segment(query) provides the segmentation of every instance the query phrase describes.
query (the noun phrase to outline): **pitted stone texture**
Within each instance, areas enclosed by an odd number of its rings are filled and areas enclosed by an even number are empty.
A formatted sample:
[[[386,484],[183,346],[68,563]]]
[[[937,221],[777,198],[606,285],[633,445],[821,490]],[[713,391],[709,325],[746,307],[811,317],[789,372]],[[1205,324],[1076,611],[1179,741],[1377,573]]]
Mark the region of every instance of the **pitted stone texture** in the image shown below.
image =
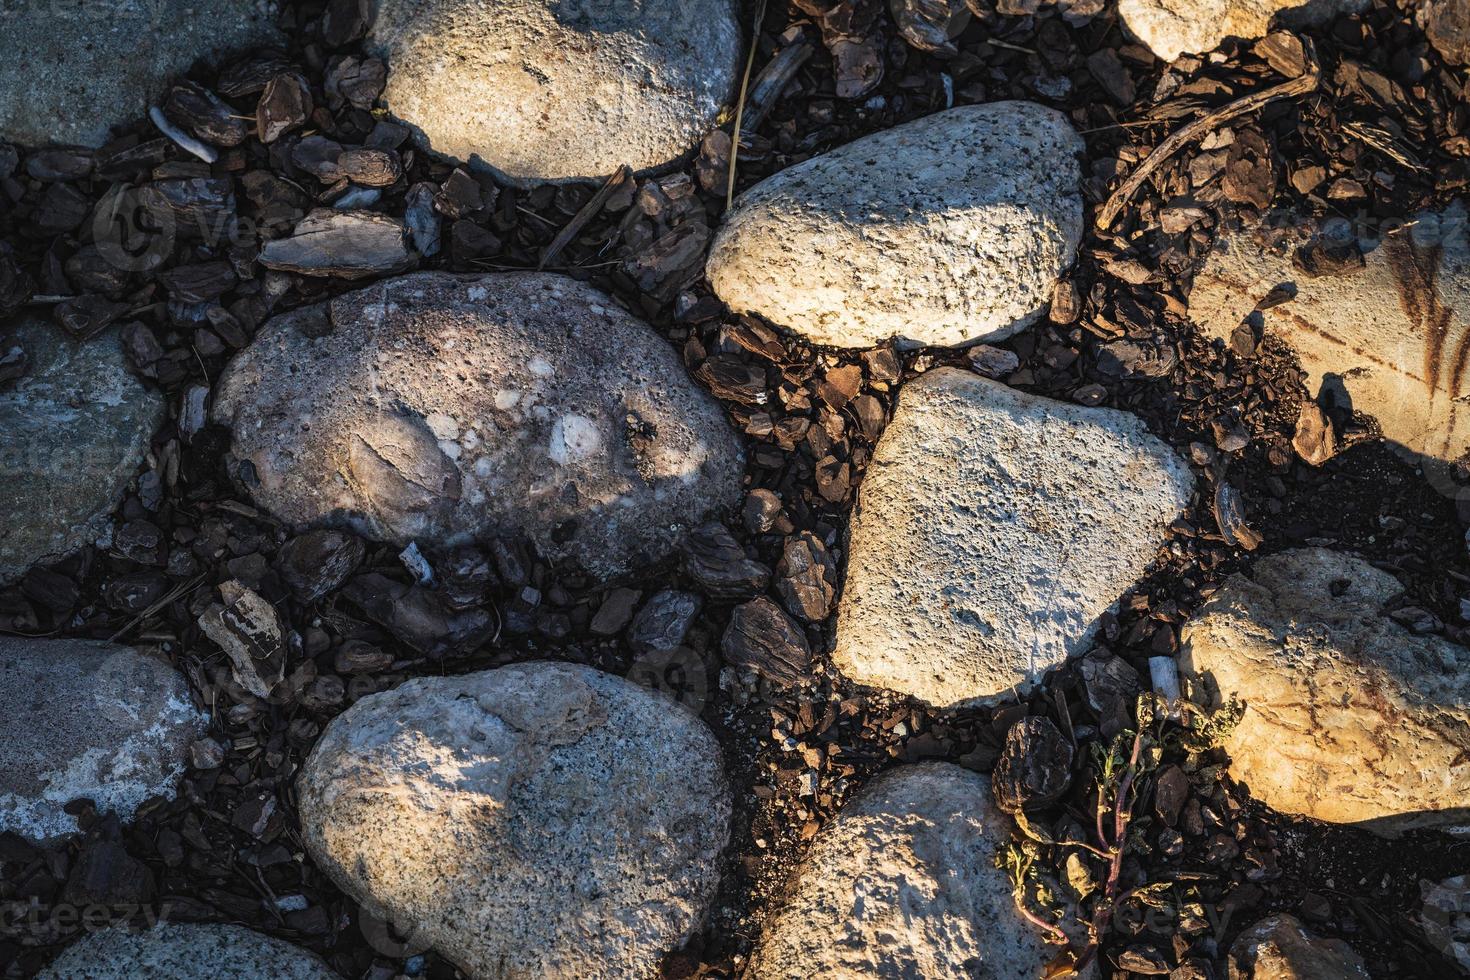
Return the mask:
[[[52,143],[102,146],[112,126],[140,119],[173,77],[187,70],[196,60],[279,40],[273,25],[278,5],[272,0],[29,0],[5,5],[0,12],[0,35],[7,53],[0,61],[0,138],[35,147]]]
[[[11,831],[33,840],[45,840],[77,831],[76,818],[64,812],[65,805],[80,798],[94,801],[99,812],[113,811],[126,822],[149,797],[173,795],[190,743],[203,732],[204,719],[193,706],[185,679],[165,661],[120,645],[88,640],[41,640],[0,637],[0,831]]]
[[[163,923],[146,932],[136,933],[115,927],[88,934],[67,948],[36,980],[233,980],[341,980],[316,954],[286,942],[231,924]]]
[[[234,430],[231,464],[260,504],[288,522],[343,524],[378,540],[451,544],[486,535],[527,532],[546,556],[578,559],[596,575],[613,575],[674,548],[688,523],[737,502],[744,465],[739,443],[716,402],[688,378],[672,346],[601,291],[565,277],[533,272],[470,277],[434,273],[401,277],[278,317],[230,364],[218,387],[213,417]]]
[[[869,136],[786,169],[741,194],[715,238],[706,268],[713,291],[736,312],[753,312],[816,343],[847,347],[869,347],[895,337],[918,344],[949,345],[1008,337],[1035,321],[1046,309],[1058,277],[1074,260],[1083,227],[1078,158],[1084,144],[1061,113],[1033,103],[1011,101],[955,108]]]
[[[1355,824],[1389,837],[1424,826],[1463,832],[1470,825],[1470,651],[1436,636],[1415,635],[1382,614],[1383,606],[1402,591],[1397,580],[1358,558],[1314,547],[1257,560],[1250,577],[1232,576],[1183,628],[1181,667],[1194,678],[1196,699],[1211,705],[1235,696],[1245,704],[1245,716],[1226,742],[1233,776],[1247,785],[1253,796],[1280,811],[1337,823]]]
[[[1371,0],[1119,0],[1119,14],[1128,31],[1146,45],[1163,61],[1174,61],[1182,54],[1214,51],[1226,38],[1257,39],[1265,36],[1274,18],[1282,27],[1295,28],[1325,23],[1337,16],[1362,11]]]
[[[0,332],[0,356],[18,345],[28,358],[27,372],[10,387],[0,387],[0,585],[20,577],[35,563],[59,560],[104,534],[113,508],[136,473],[164,413],[163,397],[131,376],[115,329],[80,344],[70,340],[59,327],[34,319],[23,319],[13,332]]]
[[[751,961],[749,980],[807,980],[814,977],[841,977],[850,980],[921,977],[931,980],[1038,980],[1052,955],[1038,933],[1016,910],[1008,876],[994,865],[996,850],[1007,842],[1012,824],[992,803],[989,779],[949,763],[923,763],[898,767],[872,780],[814,839],[786,904],[768,921]]]
[[[1135,416],[1115,410],[1081,407],[1023,393],[959,369],[942,367],[905,384],[894,418],[876,448],[851,525],[846,583],[839,609],[834,663],[853,681],[907,693],[939,706],[997,700],[1014,690],[1024,692],[1048,669],[1085,650],[1101,616],[1135,583],[1156,556],[1168,526],[1191,499],[1193,481],[1188,467]]]
[[[674,162],[703,139],[732,95],[743,41],[735,0],[398,0],[380,0],[367,44],[390,64],[384,103],[396,117],[418,128],[434,151],[467,161],[479,160],[516,182],[589,178],[610,174],[624,163],[641,172]]]
[[[1453,462],[1470,449],[1470,330],[1470,243],[1463,204],[1443,212],[1419,214],[1409,226],[1376,242],[1358,240],[1341,219],[1325,224],[1299,220],[1284,228],[1254,228],[1220,237],[1197,276],[1190,299],[1190,315],[1205,332],[1226,340],[1271,292],[1294,297],[1259,312],[1267,332],[1285,341],[1299,355],[1311,396],[1325,390],[1330,399],[1376,417],[1387,439],[1417,454]],[[1312,275],[1313,253],[1324,244],[1364,251],[1363,261],[1343,263],[1342,270]]]
[[[1229,980],[1368,980],[1369,974],[1360,956],[1345,941],[1317,936],[1308,932],[1296,918],[1288,914],[1279,914],[1263,920],[1241,934],[1231,948],[1228,962]]]
[[[631,978],[656,976],[664,954],[682,945],[701,923],[718,884],[717,858],[727,841],[730,800],[717,741],[694,715],[663,695],[587,667],[538,661],[460,677],[413,679],[394,690],[362,699],[331,723],[310,756],[299,783],[303,831],[309,852],[340,887],[386,919],[416,928],[414,940],[427,942],[473,977]]]

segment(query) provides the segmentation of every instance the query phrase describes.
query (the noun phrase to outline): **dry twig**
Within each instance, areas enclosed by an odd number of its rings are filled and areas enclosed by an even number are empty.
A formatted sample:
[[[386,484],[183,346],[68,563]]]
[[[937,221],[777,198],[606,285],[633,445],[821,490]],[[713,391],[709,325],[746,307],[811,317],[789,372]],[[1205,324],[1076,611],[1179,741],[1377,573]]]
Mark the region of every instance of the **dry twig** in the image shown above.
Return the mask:
[[[749,51],[740,89],[734,124],[727,184],[726,207],[730,208],[733,202],[736,172],[744,108],[766,8],[766,0],[761,0],[756,16]]]

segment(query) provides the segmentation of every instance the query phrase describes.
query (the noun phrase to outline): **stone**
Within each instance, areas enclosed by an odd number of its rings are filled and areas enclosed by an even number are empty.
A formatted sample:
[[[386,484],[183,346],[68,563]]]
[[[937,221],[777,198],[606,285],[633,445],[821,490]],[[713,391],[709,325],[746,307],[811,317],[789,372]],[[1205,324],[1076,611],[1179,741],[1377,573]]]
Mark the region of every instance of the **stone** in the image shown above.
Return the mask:
[[[12,55],[0,61],[0,138],[34,147],[55,143],[101,147],[112,126],[143,118],[173,77],[187,70],[196,60],[282,39],[273,26],[277,5],[273,0],[110,0],[106,2],[50,2],[7,4],[4,11],[6,48]]]
[[[415,263],[416,257],[409,247],[407,230],[401,221],[390,216],[366,211],[341,211],[320,208],[306,216],[294,229],[290,236],[265,242],[258,259],[267,268],[310,276],[343,278],[350,280],[403,271]]]
[[[1288,914],[1279,914],[1264,919],[1242,933],[1230,948],[1228,962],[1229,980],[1367,980],[1369,974],[1361,957],[1344,941],[1317,936],[1306,931],[1298,919]]]
[[[586,178],[609,175],[624,163],[641,173],[673,162],[697,146],[733,95],[744,43],[734,0],[506,0],[468,7],[456,0],[380,0],[366,46],[390,65],[383,102],[391,114],[416,128],[420,138],[439,154],[487,165],[516,183]]]
[[[732,666],[752,671],[779,688],[794,687],[810,677],[811,669],[811,651],[803,631],[794,619],[768,598],[759,597],[735,608],[721,642],[721,652],[726,662]]]
[[[1161,60],[1172,62],[1182,54],[1195,54],[1213,51],[1228,38],[1253,40],[1265,37],[1273,20],[1284,27],[1297,28],[1323,24],[1338,16],[1355,13],[1366,8],[1372,0],[1119,0],[1118,12],[1129,33],[1145,44]]]
[[[692,593],[665,589],[652,596],[635,617],[629,630],[628,643],[636,654],[675,650],[683,644],[702,606],[702,598]]]
[[[135,475],[166,409],[162,396],[130,375],[118,330],[113,329],[80,343],[65,336],[59,328],[35,318],[23,318],[13,331],[0,336],[0,356],[18,347],[25,357],[24,375],[0,390],[0,510],[0,585],[20,578],[32,564],[58,561],[105,534],[112,510]]]
[[[1297,220],[1282,228],[1251,228],[1220,236],[1196,278],[1189,304],[1190,316],[1204,333],[1227,341],[1242,321],[1259,316],[1266,330],[1296,351],[1307,376],[1308,395],[1324,405],[1335,404],[1376,417],[1387,441],[1412,453],[1453,462],[1470,447],[1470,412],[1463,403],[1470,395],[1470,243],[1467,239],[1465,207],[1457,203],[1442,213],[1421,213],[1411,227],[1377,240],[1356,237],[1347,223],[1337,218],[1321,226]]]
[[[481,537],[526,533],[548,559],[576,559],[597,576],[611,576],[667,554],[704,514],[738,504],[744,463],[739,443],[718,404],[689,380],[672,346],[592,286],[554,274],[522,273],[470,276],[428,273],[392,279],[274,318],[230,364],[218,385],[212,418],[234,430],[229,465],[263,507],[287,522],[347,527],[375,540],[453,546]]]
[[[785,608],[793,615],[809,623],[817,623],[827,618],[836,599],[838,575],[835,563],[819,538],[809,532],[804,531],[786,540],[781,561],[778,565],[776,589]]]
[[[219,584],[220,602],[211,602],[198,617],[197,622],[202,632],[226,653],[234,679],[251,694],[266,699],[284,678],[287,638],[285,629],[273,605],[257,592],[232,579]]]
[[[698,526],[687,538],[683,559],[684,572],[706,593],[716,598],[739,599],[764,591],[771,577],[771,570],[763,564],[747,557],[744,550],[725,526],[714,520]]]
[[[436,950],[469,975],[575,978],[654,977],[665,954],[686,942],[699,927],[718,887],[718,856],[728,840],[731,802],[716,738],[693,713],[661,694],[581,665],[531,662],[458,677],[417,678],[359,701],[330,724],[308,759],[298,783],[303,834],[308,852],[337,885],[372,912]]]
[[[0,637],[0,828],[39,842],[77,831],[76,819],[64,811],[65,804],[85,798],[94,802],[99,812],[114,812],[123,821],[130,820],[141,804],[152,797],[171,797],[184,768],[190,744],[203,733],[205,719],[193,706],[185,679],[163,660],[117,644],[81,639],[52,640]]]
[[[1233,697],[1244,703],[1244,715],[1223,744],[1231,758],[1231,773],[1258,799],[1280,812],[1354,825],[1391,837],[1419,828],[1470,830],[1470,681],[1470,651],[1435,635],[1416,635],[1383,614],[1383,606],[1403,591],[1395,578],[1354,556],[1320,548],[1283,552],[1256,561],[1250,576],[1233,575],[1182,629],[1180,666],[1195,688],[1191,701],[1216,706]]]
[[[1004,101],[950,109],[861,139],[783,170],[741,194],[715,237],[705,270],[713,291],[735,312],[757,314],[818,344],[869,348],[895,337],[912,344],[951,345],[1009,337],[1037,320],[1049,305],[1058,277],[1074,260],[1082,229],[1079,164],[1083,142],[1060,112],[1032,103]]]
[[[1417,920],[1429,944],[1449,959],[1457,963],[1465,972],[1470,972],[1470,876],[1462,874],[1445,879],[1437,883],[1421,879],[1420,886],[1423,905]]]
[[[1427,0],[1418,10],[1418,19],[1431,43],[1449,63],[1459,65],[1470,64],[1470,7],[1461,0]]]
[[[116,926],[86,933],[37,975],[37,980],[134,980],[143,976],[153,980],[258,980],[267,976],[276,980],[339,980],[339,976],[314,954],[291,944],[233,924],[166,922],[140,933]]]
[[[1011,821],[992,804],[989,779],[950,763],[922,763],[898,766],[872,780],[814,838],[785,904],[767,921],[746,975],[751,980],[805,980],[812,977],[876,978],[897,977],[953,978],[992,977],[1001,980],[1036,980],[1052,955],[1038,932],[1016,909],[1007,872],[995,867],[995,854],[1009,839]]]
[[[963,370],[939,367],[903,386],[894,418],[875,449],[851,524],[846,579],[838,613],[834,662],[850,680],[913,695],[938,706],[995,702],[1014,690],[1023,693],[1048,669],[1086,651],[1100,619],[1152,563],[1170,524],[1191,500],[1193,477],[1184,462],[1130,413],[1081,407],[1023,393]]]
[[[1022,719],[1010,727],[992,776],[995,803],[1005,812],[1015,814],[1025,810],[1045,808],[1059,802],[1071,784],[1071,770],[1074,754],[1073,745],[1049,719],[1037,716]]]

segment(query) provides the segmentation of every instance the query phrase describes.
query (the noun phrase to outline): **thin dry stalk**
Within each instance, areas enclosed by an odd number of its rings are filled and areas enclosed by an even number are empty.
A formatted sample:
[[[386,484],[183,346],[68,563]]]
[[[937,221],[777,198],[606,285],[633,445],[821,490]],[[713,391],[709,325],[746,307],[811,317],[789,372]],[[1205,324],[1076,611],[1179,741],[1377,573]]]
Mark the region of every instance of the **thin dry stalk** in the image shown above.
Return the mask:
[[[734,124],[727,184],[726,206],[727,210],[733,205],[736,171],[745,103],[766,7],[766,0],[761,0],[755,20],[752,38],[739,94]]]

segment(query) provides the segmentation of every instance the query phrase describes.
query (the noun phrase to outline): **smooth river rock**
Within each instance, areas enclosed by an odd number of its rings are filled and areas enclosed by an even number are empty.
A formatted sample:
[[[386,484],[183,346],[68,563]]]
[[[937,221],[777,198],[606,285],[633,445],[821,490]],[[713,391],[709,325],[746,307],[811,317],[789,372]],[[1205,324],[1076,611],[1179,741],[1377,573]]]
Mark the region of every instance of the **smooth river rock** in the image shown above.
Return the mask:
[[[1119,0],[1118,12],[1129,33],[1144,43],[1163,61],[1174,61],[1182,54],[1214,51],[1226,38],[1257,39],[1265,36],[1274,19],[1283,27],[1294,28],[1322,24],[1337,16],[1364,10],[1372,0]]]
[[[705,512],[732,508],[739,498],[744,463],[739,443],[716,401],[691,381],[671,344],[595,288],[562,276],[533,273],[468,276],[428,273],[395,278],[273,319],[228,367],[217,389],[213,417],[233,430],[230,466],[261,505],[288,522],[342,524],[374,539],[452,545],[477,536],[527,533],[547,557],[579,560],[595,575],[611,575],[667,553]]]
[[[938,706],[997,700],[1014,690],[1023,692],[1048,669],[1085,650],[1101,616],[1139,579],[1163,544],[1166,528],[1191,500],[1193,478],[1187,466],[1135,416],[1116,410],[1080,407],[1016,391],[969,372],[942,367],[905,384],[892,422],[877,445],[851,525],[845,588],[839,606],[834,663],[856,682],[914,695]]]
[[[1038,319],[1047,308],[1059,275],[1074,261],[1082,230],[1079,156],[1084,144],[1063,114],[1032,102],[1007,101],[954,108],[883,131],[783,170],[741,194],[713,242],[706,270],[711,287],[733,311],[755,313],[816,343],[844,347],[871,347],[894,338],[921,345],[950,345],[1009,337]]]
[[[1381,613],[1385,605],[1403,591],[1396,579],[1358,558],[1319,547],[1281,553],[1257,561],[1249,576],[1233,575],[1182,630],[1181,668],[1195,678],[1196,698],[1211,705],[1233,696],[1244,702],[1245,715],[1224,745],[1231,757],[1231,772],[1258,799],[1280,811],[1330,822],[1359,825],[1388,837],[1422,827],[1460,831],[1470,824],[1470,651],[1434,635],[1416,635]]]
[[[1241,934],[1230,948],[1228,962],[1229,980],[1370,980],[1362,958],[1343,940],[1326,938],[1309,933],[1296,918],[1288,914],[1278,914],[1260,921]]]
[[[51,143],[102,146],[112,126],[142,118],[172,78],[197,60],[280,39],[273,26],[278,4],[270,0],[21,0],[0,6],[0,33],[7,55],[0,59],[0,138],[35,147]]]
[[[117,644],[81,639],[52,640],[0,637],[0,832],[10,831],[38,841],[77,831],[76,818],[63,811],[68,802],[92,799],[99,812],[113,811],[126,822],[149,797],[171,796],[184,769],[188,745],[202,733],[205,719],[193,706],[186,680],[164,660]]]
[[[718,858],[728,839],[731,802],[717,741],[696,716],[662,694],[586,667],[537,661],[459,677],[420,678],[359,701],[331,723],[306,763],[298,785],[304,840],[313,858],[339,886],[386,921],[398,922],[473,977],[533,977],[557,980],[655,977],[664,955],[686,942],[702,922],[718,885]]]
[[[59,560],[106,533],[109,516],[143,461],[152,436],[165,415],[163,397],[130,375],[116,329],[78,344],[57,326],[28,317],[11,332],[0,333],[0,357],[18,347],[28,360],[25,374],[9,386],[0,385],[0,547],[0,585],[20,577],[35,563]]]
[[[699,144],[733,94],[744,41],[735,0],[507,0],[469,4],[461,0],[379,0],[367,45],[388,61],[389,73],[383,101],[391,113],[418,129],[434,151],[463,160],[480,161],[516,182],[590,178],[610,174],[624,163],[640,172],[672,163]]]
[[[786,903],[766,924],[751,961],[747,980],[808,980],[815,977],[872,980],[917,976],[928,980],[1038,980],[1054,952],[1015,908],[1010,879],[994,865],[996,851],[1009,840],[1011,821],[993,805],[988,778],[947,762],[896,766],[864,787],[813,840]]]
[[[1252,228],[1220,237],[1196,278],[1189,305],[1191,318],[1207,333],[1229,341],[1244,320],[1258,315],[1266,332],[1280,338],[1299,355],[1311,396],[1325,389],[1328,399],[1376,417],[1386,439],[1414,453],[1452,462],[1470,447],[1470,412],[1463,403],[1470,395],[1470,244],[1463,204],[1439,214],[1419,214],[1412,226],[1378,240],[1363,240],[1342,220],[1323,223],[1295,219],[1282,228]],[[1275,305],[1255,311],[1269,295]]]
[[[115,927],[85,934],[37,976],[37,980],[238,980],[341,980],[317,955],[288,943],[236,925],[205,923],[162,923],[146,932],[138,933]]]

